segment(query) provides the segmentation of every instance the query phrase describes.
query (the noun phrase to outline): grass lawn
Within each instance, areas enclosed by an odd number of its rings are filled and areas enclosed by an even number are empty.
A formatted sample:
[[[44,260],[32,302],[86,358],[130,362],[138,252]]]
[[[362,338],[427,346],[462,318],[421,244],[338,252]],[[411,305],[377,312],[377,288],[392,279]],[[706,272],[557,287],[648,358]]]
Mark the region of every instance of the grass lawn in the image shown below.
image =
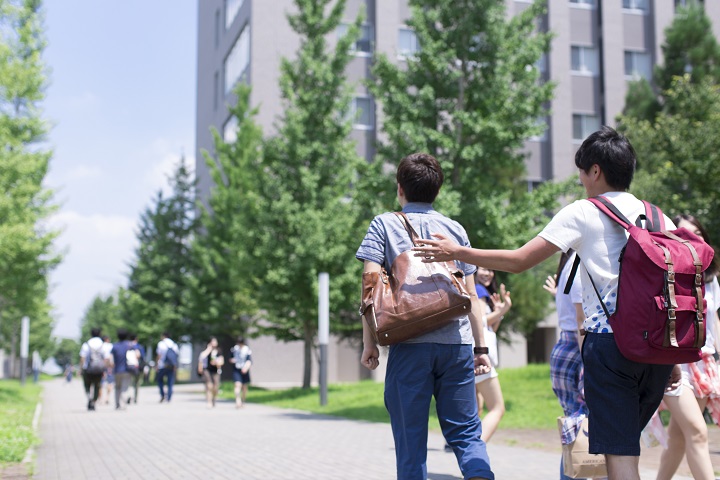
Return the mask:
[[[283,408],[290,408],[354,419],[389,423],[389,418],[383,402],[383,384],[371,381],[364,381],[355,383],[328,385],[328,404],[320,407],[318,387],[306,390],[295,388],[284,390],[265,390],[251,387],[247,397],[248,402],[268,405]],[[499,428],[557,429],[556,418],[563,413],[551,388],[548,363],[524,367],[499,370],[499,377],[506,405],[506,413],[501,422]],[[233,385],[230,381],[222,384],[221,397],[230,399],[234,398]],[[430,428],[439,429],[434,404],[430,410]]]
[[[32,421],[41,390],[39,385],[28,382],[23,388],[17,380],[0,380],[0,433],[0,467],[13,463],[21,462],[28,448],[38,440],[32,429]]]

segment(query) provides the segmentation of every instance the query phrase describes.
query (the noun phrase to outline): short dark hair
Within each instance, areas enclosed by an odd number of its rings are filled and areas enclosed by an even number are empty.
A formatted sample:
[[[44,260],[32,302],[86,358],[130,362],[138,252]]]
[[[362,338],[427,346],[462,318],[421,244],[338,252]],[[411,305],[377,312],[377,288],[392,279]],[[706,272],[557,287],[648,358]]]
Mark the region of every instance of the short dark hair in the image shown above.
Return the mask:
[[[238,337],[237,338],[236,343],[241,344],[246,344],[245,338],[241,336],[240,336]]]
[[[124,328],[119,328],[117,331],[117,336],[119,341],[123,341],[128,339],[128,335],[129,335],[128,331]]]
[[[163,331],[161,334],[161,336],[168,338],[170,338],[170,336],[168,331]]]
[[[101,329],[96,327],[91,329],[91,336],[94,337],[99,337],[101,334]]]
[[[424,153],[414,153],[403,158],[398,166],[396,177],[398,184],[402,187],[406,199],[410,202],[414,202],[433,203],[439,192],[444,180],[442,169],[438,161],[431,155]]]
[[[575,166],[588,173],[592,166],[597,164],[601,169],[609,186],[620,191],[624,191],[628,189],[632,181],[636,166],[636,152],[627,138],[610,127],[604,125],[601,130],[594,132],[585,139],[575,156]]]
[[[138,338],[137,334],[133,333],[132,333],[130,334],[129,335],[129,339],[132,341],[137,341],[138,339]]]

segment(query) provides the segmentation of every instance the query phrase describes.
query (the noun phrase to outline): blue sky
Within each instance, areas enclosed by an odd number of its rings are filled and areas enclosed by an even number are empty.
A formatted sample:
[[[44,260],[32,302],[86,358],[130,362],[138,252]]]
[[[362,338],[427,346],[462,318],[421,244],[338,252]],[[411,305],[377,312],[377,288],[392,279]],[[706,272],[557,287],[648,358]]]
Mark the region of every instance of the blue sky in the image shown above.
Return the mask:
[[[166,177],[173,171],[183,152],[189,163],[194,166],[197,5],[195,0],[103,0],[45,0],[47,48],[44,57],[49,70],[50,81],[44,106],[44,117],[53,124],[49,137],[54,153],[46,185],[56,190],[60,211],[51,219],[52,225],[64,229],[56,248],[66,253],[64,261],[52,274],[51,301],[55,308],[55,335],[63,337],[78,337],[81,318],[92,299],[99,294],[105,295],[124,285],[136,240],[136,229],[141,212],[147,207],[158,190],[167,187]]]

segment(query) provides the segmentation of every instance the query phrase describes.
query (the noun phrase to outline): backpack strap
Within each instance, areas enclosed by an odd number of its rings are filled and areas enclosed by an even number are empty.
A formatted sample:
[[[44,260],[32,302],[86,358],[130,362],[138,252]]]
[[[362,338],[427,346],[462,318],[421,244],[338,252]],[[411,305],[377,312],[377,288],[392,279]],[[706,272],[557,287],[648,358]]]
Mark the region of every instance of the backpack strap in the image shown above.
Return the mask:
[[[659,232],[665,230],[664,214],[658,207],[644,200],[642,200],[645,207],[645,214],[638,217],[635,224],[639,227],[643,227],[641,221],[645,219],[645,228],[651,232]]]
[[[612,220],[627,230],[633,225],[606,197],[599,195],[599,196],[588,198],[587,200],[594,204],[598,209]]]
[[[580,263],[580,257],[576,254],[564,289],[563,292],[565,295],[569,294]]]
[[[576,257],[574,262],[567,282],[565,288],[564,293],[567,294],[570,292],[570,288],[575,276],[579,265],[581,261],[580,257],[576,253]],[[611,316],[597,288],[591,275],[587,272],[591,283],[602,308],[608,321]]]
[[[669,231],[663,230],[662,232],[666,237],[679,242],[686,246],[690,251],[696,271],[694,284],[696,301],[696,320],[695,324],[696,332],[695,339],[696,337],[695,347],[700,348],[705,344],[705,329],[703,311],[703,296],[702,292],[703,272],[703,265],[696,250],[689,240],[684,239]],[[671,282],[674,283],[674,274]],[[668,278],[668,284],[670,284],[670,278]],[[671,273],[668,270],[668,275]]]

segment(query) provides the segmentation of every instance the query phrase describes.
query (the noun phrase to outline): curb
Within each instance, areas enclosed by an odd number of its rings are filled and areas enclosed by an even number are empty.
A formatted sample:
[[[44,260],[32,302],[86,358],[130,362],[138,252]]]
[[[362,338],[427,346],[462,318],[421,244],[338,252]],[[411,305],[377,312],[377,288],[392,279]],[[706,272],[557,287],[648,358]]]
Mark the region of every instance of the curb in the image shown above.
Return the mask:
[[[36,406],[32,424],[33,433],[37,436],[39,421],[42,410],[42,403],[39,401]],[[31,445],[28,449],[21,463],[25,464],[29,464],[33,461],[34,453],[34,445]]]

